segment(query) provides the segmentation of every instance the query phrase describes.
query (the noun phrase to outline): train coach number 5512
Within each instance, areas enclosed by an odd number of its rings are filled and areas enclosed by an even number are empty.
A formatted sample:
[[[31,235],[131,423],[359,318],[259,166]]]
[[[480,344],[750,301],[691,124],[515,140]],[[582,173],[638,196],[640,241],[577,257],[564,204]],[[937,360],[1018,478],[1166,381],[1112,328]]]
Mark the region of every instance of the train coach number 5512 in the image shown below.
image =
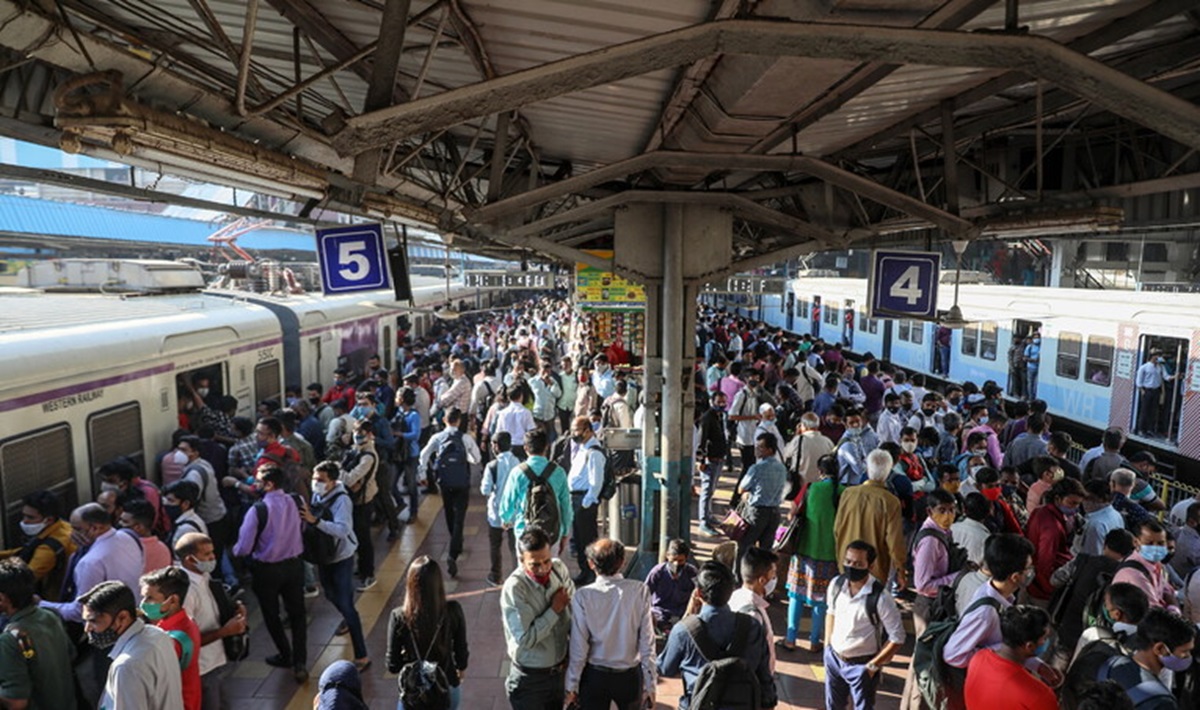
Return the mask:
[[[876,250],[873,254],[869,286],[870,318],[934,318],[937,314],[937,290],[940,273],[940,254],[932,252],[917,252]]]
[[[317,230],[317,251],[321,269],[323,290],[326,295],[385,289],[390,285],[386,252],[381,225],[375,223]]]

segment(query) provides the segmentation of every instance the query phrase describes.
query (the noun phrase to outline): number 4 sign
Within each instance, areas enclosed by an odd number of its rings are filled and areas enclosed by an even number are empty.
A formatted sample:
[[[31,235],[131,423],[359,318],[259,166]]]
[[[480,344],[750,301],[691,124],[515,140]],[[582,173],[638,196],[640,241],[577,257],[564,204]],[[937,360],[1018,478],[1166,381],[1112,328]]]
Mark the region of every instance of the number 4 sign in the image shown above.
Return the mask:
[[[317,230],[317,251],[321,269],[323,290],[326,295],[383,289],[389,286],[386,249],[380,224],[364,224]]]
[[[937,316],[937,290],[940,273],[940,254],[931,252],[887,251],[877,250],[873,254],[869,286],[870,317],[922,319],[931,319]]]

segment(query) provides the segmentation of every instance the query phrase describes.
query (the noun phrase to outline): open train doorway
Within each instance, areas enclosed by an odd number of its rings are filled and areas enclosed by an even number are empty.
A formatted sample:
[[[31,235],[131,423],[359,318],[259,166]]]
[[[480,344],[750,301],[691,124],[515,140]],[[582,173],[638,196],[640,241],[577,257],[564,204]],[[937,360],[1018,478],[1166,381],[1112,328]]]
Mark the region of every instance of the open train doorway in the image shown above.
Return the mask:
[[[1145,334],[1140,337],[1138,367],[1135,376],[1135,398],[1133,414],[1132,429],[1138,436],[1174,442],[1178,440],[1182,409],[1182,384],[1187,368],[1188,341],[1183,339]]]
[[[1027,350],[1032,344],[1033,336],[1041,331],[1042,323],[1038,321],[1015,319],[1011,328],[1012,339],[1007,354],[1008,376],[1008,394],[1016,399],[1032,399],[1031,393],[1036,392],[1036,378],[1040,371],[1040,346],[1036,348],[1038,361],[1036,366],[1031,373],[1026,355]]]

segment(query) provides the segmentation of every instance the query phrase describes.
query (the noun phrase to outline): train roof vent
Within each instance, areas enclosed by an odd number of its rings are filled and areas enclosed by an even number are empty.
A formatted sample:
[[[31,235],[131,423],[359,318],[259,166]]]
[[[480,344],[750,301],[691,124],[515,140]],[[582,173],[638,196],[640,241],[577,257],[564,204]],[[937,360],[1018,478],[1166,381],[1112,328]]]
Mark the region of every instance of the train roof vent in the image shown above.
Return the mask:
[[[189,264],[164,260],[145,260],[139,259],[121,260],[73,258],[52,260],[34,263],[21,270],[18,275],[18,285],[45,291],[72,292],[93,292],[152,295],[157,294],[195,292],[205,288],[204,276],[199,269]]]

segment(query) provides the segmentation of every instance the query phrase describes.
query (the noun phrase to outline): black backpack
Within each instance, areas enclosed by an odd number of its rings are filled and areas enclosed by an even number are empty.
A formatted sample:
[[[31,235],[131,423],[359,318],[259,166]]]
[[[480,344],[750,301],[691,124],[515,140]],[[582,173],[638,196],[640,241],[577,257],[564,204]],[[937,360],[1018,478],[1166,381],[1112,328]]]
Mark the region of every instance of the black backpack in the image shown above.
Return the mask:
[[[1084,605],[1083,616],[1083,627],[1087,628],[1095,625],[1103,617],[1104,599],[1106,591],[1118,572],[1124,569],[1134,569],[1141,573],[1148,581],[1152,581],[1150,571],[1143,565],[1135,561],[1127,559],[1121,562],[1111,574],[1101,573],[1098,578],[1100,583],[1087,599]]]
[[[335,561],[337,541],[334,536],[322,530],[315,524],[304,524],[302,529],[303,549],[302,558],[313,565],[322,566],[331,564]],[[319,504],[313,505],[310,510],[316,519],[331,521],[333,505],[336,500],[346,494],[343,490],[339,490]]]
[[[487,414],[491,407],[494,401],[496,393],[489,381],[485,379],[483,383],[486,389],[487,394],[482,398],[478,409],[475,414],[481,424],[486,418]]]
[[[396,442],[395,450],[397,463],[405,463],[410,457],[410,442],[405,439],[404,435],[410,433],[405,411],[401,409],[396,412],[391,421],[393,436]]]
[[[605,459],[603,481],[599,497],[603,501],[609,500],[616,494],[618,481],[622,476],[636,467],[634,452],[630,451],[604,450]]]
[[[230,597],[223,583],[218,580],[209,578],[209,588],[217,606],[219,624],[224,625],[235,617],[237,613],[237,607],[236,600]],[[228,662],[235,663],[248,657],[250,649],[250,628],[248,623],[243,633],[224,637],[222,641]]]
[[[744,658],[750,632],[757,621],[746,614],[736,613],[731,643],[723,648],[718,648],[708,635],[703,622],[698,615],[687,617],[681,623],[707,662],[701,669],[691,689],[689,707],[693,710],[759,710],[762,706],[762,691],[757,675]]]
[[[547,533],[552,543],[557,542],[561,531],[561,513],[556,493],[549,479],[559,467],[553,463],[548,463],[540,475],[535,475],[528,463],[522,463],[517,468],[527,477],[529,486],[526,497],[524,513],[524,520],[527,528],[537,527]]]
[[[467,453],[463,440],[464,433],[457,428],[453,428],[445,434],[436,452],[433,470],[437,484],[442,488],[452,490],[460,490],[468,488],[470,484],[470,467],[467,457]]]
[[[953,542],[945,533],[938,529],[922,527],[914,535],[908,556],[908,570],[910,574],[909,578],[912,579],[914,557],[919,543],[927,537],[934,537],[943,545],[947,553],[948,564],[947,574],[955,573],[971,567],[968,554],[966,550]]]
[[[409,627],[409,636],[414,654],[417,658],[401,667],[398,674],[399,696],[404,708],[408,710],[443,710],[450,707],[450,687],[445,673],[439,665],[427,659],[441,631],[440,618],[426,653],[422,656],[416,642],[415,630]]]

